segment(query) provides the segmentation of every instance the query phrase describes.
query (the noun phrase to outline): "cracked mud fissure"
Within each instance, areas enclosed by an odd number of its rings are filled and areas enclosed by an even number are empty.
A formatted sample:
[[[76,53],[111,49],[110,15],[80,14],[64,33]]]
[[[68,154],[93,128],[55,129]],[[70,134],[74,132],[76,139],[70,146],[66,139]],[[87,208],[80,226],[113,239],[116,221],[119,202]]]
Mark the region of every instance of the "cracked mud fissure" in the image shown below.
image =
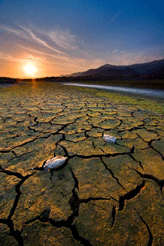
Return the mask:
[[[0,242],[4,245],[126,245],[164,245],[164,201],[163,197],[164,175],[164,138],[163,101],[152,101],[148,99],[128,97],[114,93],[82,90],[77,88],[69,88],[51,83],[34,83],[15,86],[11,88],[3,88],[0,92],[0,118],[1,122],[0,147]],[[43,165],[46,160],[56,156],[66,156],[67,160],[64,166],[56,170],[49,172],[43,170]],[[104,133],[116,137],[116,143],[107,143],[103,138]],[[153,104],[152,110],[147,105]]]

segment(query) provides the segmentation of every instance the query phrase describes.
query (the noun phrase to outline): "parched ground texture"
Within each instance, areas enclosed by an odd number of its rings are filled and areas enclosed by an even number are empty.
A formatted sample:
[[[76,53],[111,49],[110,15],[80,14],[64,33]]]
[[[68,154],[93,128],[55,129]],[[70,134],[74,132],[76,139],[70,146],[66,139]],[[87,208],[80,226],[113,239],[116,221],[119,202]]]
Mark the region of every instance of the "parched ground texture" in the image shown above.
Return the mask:
[[[163,101],[159,102],[132,96],[125,96],[120,94],[93,90],[88,90],[56,85],[52,83],[38,83],[34,82],[30,84],[20,85],[0,89],[0,192],[0,245],[6,246],[27,245],[47,246],[51,245],[64,246],[92,245],[96,246],[105,245],[136,245],[141,246],[164,245],[164,201],[163,197],[164,175],[164,119],[163,114],[164,110]],[[64,156],[68,157],[66,165],[59,169],[52,172],[31,169],[42,167],[43,162],[55,156]],[[108,134],[117,138],[117,143],[107,143],[103,138],[103,134]]]

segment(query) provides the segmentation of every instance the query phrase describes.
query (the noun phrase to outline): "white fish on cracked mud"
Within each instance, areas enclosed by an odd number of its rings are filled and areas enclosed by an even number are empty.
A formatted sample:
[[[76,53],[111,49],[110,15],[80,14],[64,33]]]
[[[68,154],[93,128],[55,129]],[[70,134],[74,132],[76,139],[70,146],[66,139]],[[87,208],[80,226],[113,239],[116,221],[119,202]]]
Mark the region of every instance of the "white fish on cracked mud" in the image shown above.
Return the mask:
[[[59,157],[54,157],[46,161],[43,166],[44,170],[48,170],[49,169],[51,170],[56,169],[60,167],[65,164],[65,163],[68,158],[67,157],[57,156]]]
[[[114,137],[106,134],[105,133],[103,137],[106,142],[112,143],[116,143],[117,140],[118,139]]]

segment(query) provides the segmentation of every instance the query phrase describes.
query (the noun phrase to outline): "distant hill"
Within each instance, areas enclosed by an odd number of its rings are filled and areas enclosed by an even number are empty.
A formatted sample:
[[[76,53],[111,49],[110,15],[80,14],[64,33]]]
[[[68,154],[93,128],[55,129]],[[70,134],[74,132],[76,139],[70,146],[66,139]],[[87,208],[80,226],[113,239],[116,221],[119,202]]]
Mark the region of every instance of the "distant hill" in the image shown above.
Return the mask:
[[[90,69],[86,71],[77,73],[74,73],[68,76],[72,77],[80,77],[89,76],[111,77],[109,76],[114,77],[144,77],[142,76],[151,77],[164,77],[164,59],[160,60],[156,60],[151,62],[146,63],[136,64],[124,66],[118,66],[114,65],[106,64],[96,69]]]
[[[84,81],[96,82],[100,83],[100,81],[104,81],[112,83],[113,80],[117,81],[118,85],[119,83],[123,84],[126,80],[126,84],[129,83],[133,84],[132,81],[134,80],[134,85],[137,78],[138,84],[140,79],[141,83],[139,84],[145,84],[147,87],[147,84],[154,87],[154,86],[162,88],[164,88],[164,59],[160,60],[156,60],[151,62],[138,64],[134,64],[125,66],[118,66],[114,65],[106,64],[96,69],[90,69],[86,71],[77,73],[75,73],[68,75],[64,75],[56,77],[55,76],[49,77],[47,77],[35,78],[36,81],[53,82],[71,82],[69,81],[80,82]],[[0,84],[9,84],[25,82],[29,82],[33,80],[34,79],[21,79],[4,77],[0,77]],[[159,80],[154,82],[154,78],[160,79]],[[147,82],[147,79],[149,79],[149,82]]]
[[[156,60],[151,62],[139,64],[134,64],[129,66],[129,67],[137,72],[138,72],[143,75],[147,75],[159,72],[160,73],[162,68],[163,70],[164,68],[164,59],[160,60]]]
[[[97,69],[91,69],[83,73],[82,76],[114,76],[114,77],[118,76],[129,77],[135,75],[133,76],[137,75],[136,76],[139,74],[132,69],[127,67],[128,68],[121,68],[104,67],[104,66]]]
[[[4,84],[2,83],[8,84],[6,83],[11,84],[15,83],[19,80],[18,79],[6,77],[0,77],[0,84]]]

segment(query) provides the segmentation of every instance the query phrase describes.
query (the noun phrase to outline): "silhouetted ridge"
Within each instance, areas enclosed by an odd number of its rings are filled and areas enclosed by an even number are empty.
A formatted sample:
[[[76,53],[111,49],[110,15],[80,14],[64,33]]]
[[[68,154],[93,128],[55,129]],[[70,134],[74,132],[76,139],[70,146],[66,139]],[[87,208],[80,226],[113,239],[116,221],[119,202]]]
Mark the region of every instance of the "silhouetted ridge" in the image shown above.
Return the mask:
[[[125,66],[118,66],[114,65],[106,64],[96,69],[90,69],[86,71],[72,74],[69,76],[77,77],[94,76],[92,77],[100,76],[104,77],[108,76],[108,77],[112,76],[117,77],[137,77],[148,76],[157,77],[161,76],[164,77],[164,59],[160,60],[156,60],[151,62],[138,64],[134,64]]]

